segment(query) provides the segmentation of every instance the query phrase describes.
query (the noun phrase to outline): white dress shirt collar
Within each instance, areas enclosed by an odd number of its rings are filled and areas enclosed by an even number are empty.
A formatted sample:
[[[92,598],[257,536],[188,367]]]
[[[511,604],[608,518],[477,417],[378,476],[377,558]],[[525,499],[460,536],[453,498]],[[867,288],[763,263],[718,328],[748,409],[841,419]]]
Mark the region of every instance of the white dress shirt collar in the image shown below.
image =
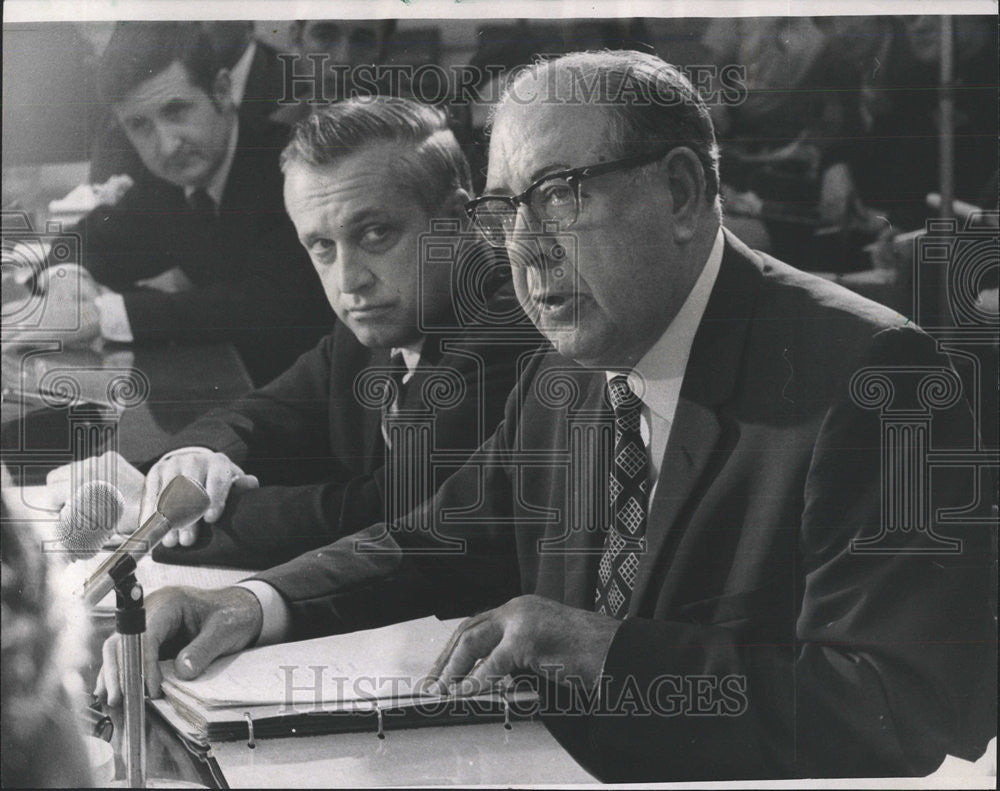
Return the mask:
[[[665,420],[672,420],[679,399],[680,387],[693,343],[694,338],[703,315],[720,268],[724,246],[724,234],[720,227],[705,265],[684,303],[661,337],[641,359],[628,375],[629,384],[648,407]],[[607,375],[608,381],[617,373],[608,371]]]
[[[640,433],[650,455],[651,498],[656,491],[662,460],[672,428],[681,390],[684,374],[695,337],[718,274],[724,249],[724,235],[720,228],[704,267],[677,315],[654,345],[628,374],[629,385],[643,400],[640,421]],[[607,375],[608,381],[619,372],[609,371]]]
[[[233,103],[239,108],[243,100],[251,66],[257,47],[256,39],[252,39],[230,72],[231,92]]]
[[[419,363],[425,338],[421,338],[420,340],[413,344],[403,347],[393,347],[391,350],[391,357],[398,353],[402,355],[407,371],[402,380],[405,385],[414,374]]]

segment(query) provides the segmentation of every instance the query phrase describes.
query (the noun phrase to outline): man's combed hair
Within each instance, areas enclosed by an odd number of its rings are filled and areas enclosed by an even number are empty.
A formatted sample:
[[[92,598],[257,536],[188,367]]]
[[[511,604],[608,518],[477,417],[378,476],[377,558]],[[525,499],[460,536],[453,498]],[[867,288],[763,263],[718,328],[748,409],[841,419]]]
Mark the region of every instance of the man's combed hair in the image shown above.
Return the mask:
[[[468,164],[444,113],[436,108],[406,99],[390,97],[357,99],[336,103],[315,111],[295,126],[289,143],[281,155],[281,166],[284,173],[293,162],[318,167],[332,165],[361,150],[387,144],[399,148],[401,186],[409,189],[428,212],[435,212],[447,197],[460,188],[471,193],[471,178]]]
[[[542,60],[523,70],[512,80],[498,109],[506,103],[523,101],[519,94],[529,82],[540,89],[539,100],[563,104],[576,101],[587,104],[598,104],[606,108],[618,156],[626,157],[648,153],[660,148],[683,146],[690,148],[700,160],[706,181],[706,198],[714,202],[719,190],[719,152],[708,107],[683,73],[676,67],[652,55],[636,51],[592,51],[573,53],[550,60]]]
[[[175,62],[180,62],[185,68],[191,83],[211,96],[216,75],[223,65],[208,35],[199,22],[156,22],[134,21],[117,23],[101,59],[98,73],[99,89],[102,98],[109,103],[118,102],[139,85],[164,71]]]

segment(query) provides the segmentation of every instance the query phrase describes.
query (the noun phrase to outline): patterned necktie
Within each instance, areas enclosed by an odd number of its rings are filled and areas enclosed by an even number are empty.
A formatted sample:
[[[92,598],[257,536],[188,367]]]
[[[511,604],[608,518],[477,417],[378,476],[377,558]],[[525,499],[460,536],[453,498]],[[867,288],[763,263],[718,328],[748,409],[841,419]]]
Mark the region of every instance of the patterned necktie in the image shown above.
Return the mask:
[[[383,405],[381,415],[381,428],[383,438],[387,447],[392,446],[388,424],[388,417],[398,409],[403,400],[405,386],[403,380],[408,371],[407,365],[401,352],[396,352],[391,356],[389,375],[395,385],[394,398],[390,401],[386,401]]]
[[[620,375],[612,378],[608,385],[615,418],[615,435],[614,456],[609,474],[609,492],[611,519],[599,565],[595,601],[595,611],[617,618],[626,616],[641,557],[646,547],[645,537],[650,483],[648,453],[640,434],[641,399],[632,391],[625,376]]]

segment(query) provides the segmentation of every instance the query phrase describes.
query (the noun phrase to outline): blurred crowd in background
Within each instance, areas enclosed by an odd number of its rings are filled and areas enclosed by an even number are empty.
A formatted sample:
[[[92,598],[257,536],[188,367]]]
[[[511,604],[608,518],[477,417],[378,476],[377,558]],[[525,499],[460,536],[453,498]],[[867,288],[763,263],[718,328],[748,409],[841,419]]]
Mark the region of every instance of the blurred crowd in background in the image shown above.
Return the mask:
[[[696,85],[709,95],[722,152],[723,193],[728,224],[749,243],[807,269],[848,273],[873,265],[864,248],[891,233],[918,228],[935,212],[926,197],[940,191],[942,17],[930,16],[574,20],[570,21],[526,20],[486,24],[458,21],[331,20],[205,23],[235,69],[252,42],[257,75],[240,110],[292,123],[310,111],[319,83],[305,79],[287,80],[286,67],[299,76],[323,65],[322,101],[367,92],[400,93],[446,105],[472,163],[477,190],[484,184],[488,110],[499,94],[497,87],[511,71],[540,57],[581,49],[626,48],[650,51],[687,69]],[[4,120],[4,165],[38,158],[92,159],[91,176],[95,183],[139,163],[110,160],[100,152],[130,149],[106,141],[117,132],[95,94],[93,66],[110,31],[108,24],[48,24],[37,38],[4,30],[5,104],[29,109]],[[953,17],[953,120],[955,197],[983,210],[997,207],[997,29],[994,17]],[[299,54],[299,60],[282,62],[280,53]],[[429,63],[452,69],[416,71]],[[364,66],[365,81],[354,78]]]
[[[686,69],[698,88],[708,93],[721,150],[722,197],[726,224],[751,245],[804,269],[844,276],[881,270],[893,273],[890,283],[854,281],[855,288],[908,312],[907,251],[892,246],[892,239],[938,215],[934,196],[942,191],[941,147],[944,134],[953,144],[951,183],[964,212],[998,209],[998,33],[995,17],[872,16],[832,17],[579,20],[525,20],[487,24],[459,21],[381,21],[203,22],[240,85],[239,112],[294,124],[318,102],[368,91],[412,96],[445,106],[472,165],[475,190],[484,187],[490,109],[509,74],[541,57],[585,49],[633,49],[649,51]],[[16,196],[8,194],[8,169],[47,163],[89,162],[89,177],[94,184],[143,167],[96,93],[96,66],[113,27],[101,23],[4,26],[3,152],[5,209]],[[81,783],[79,747],[61,749],[64,760],[45,767],[54,776],[38,777],[26,757],[43,732],[59,744],[65,698],[58,612],[45,607],[45,575],[31,547],[5,528],[3,540],[3,673],[5,754],[4,785]],[[29,718],[21,713],[34,700],[51,700],[52,706]],[[323,63],[322,80],[289,79],[289,66],[301,78]],[[978,284],[996,300],[996,267],[991,281]],[[951,82],[942,80],[942,57],[950,58]],[[461,85],[443,83],[440,75],[470,77]],[[396,71],[369,69],[360,81],[360,67],[407,67]]]

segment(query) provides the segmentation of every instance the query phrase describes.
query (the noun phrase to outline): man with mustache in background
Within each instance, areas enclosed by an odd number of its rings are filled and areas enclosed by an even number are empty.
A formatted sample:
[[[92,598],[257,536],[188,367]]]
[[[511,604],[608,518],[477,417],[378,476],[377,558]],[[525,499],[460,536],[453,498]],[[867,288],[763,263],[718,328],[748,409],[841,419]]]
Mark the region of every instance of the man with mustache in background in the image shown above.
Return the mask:
[[[137,344],[166,341],[233,342],[255,383],[262,384],[284,369],[331,328],[334,319],[282,204],[282,180],[277,159],[288,137],[288,127],[261,119],[240,119],[232,97],[229,72],[222,65],[206,33],[198,23],[119,22],[102,57],[99,73],[101,91],[145,168],[114,205],[98,205],[73,230],[80,235],[83,272],[78,290],[66,278],[46,277],[46,315],[56,327],[74,326],[71,317],[82,316],[76,331],[52,333],[67,345],[86,345],[99,336],[111,341]]]

